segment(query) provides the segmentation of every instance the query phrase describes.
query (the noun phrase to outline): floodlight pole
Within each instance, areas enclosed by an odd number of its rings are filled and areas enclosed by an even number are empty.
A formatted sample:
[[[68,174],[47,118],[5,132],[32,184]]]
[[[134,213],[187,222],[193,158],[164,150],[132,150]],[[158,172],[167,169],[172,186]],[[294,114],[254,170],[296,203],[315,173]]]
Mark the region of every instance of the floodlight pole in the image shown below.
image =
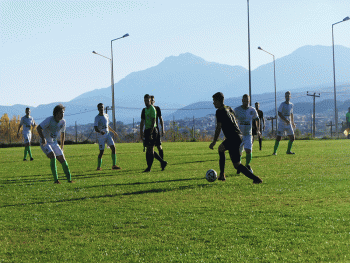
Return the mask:
[[[334,34],[333,29],[334,25],[350,20],[349,16],[348,16],[343,19],[343,20],[336,23],[332,24],[332,40],[333,58],[333,70],[334,88],[334,97],[335,117],[335,121],[336,135],[339,139],[338,128],[338,115],[336,103],[336,82],[335,71],[335,67],[334,42]]]
[[[111,80],[112,98],[112,109],[113,127],[114,131],[116,131],[116,127],[115,110],[115,105],[114,88],[114,81],[113,64],[113,50],[112,45],[113,41],[123,38],[127,37],[130,35],[127,33],[121,37],[111,40]]]
[[[249,72],[249,89],[250,105],[248,106],[251,106],[252,99],[251,94],[251,71],[250,54],[250,31],[249,14],[249,0],[247,0],[247,5],[248,21],[248,62],[249,66],[248,64]]]
[[[263,51],[273,56],[274,73],[274,81],[275,97],[275,108],[276,124],[276,132],[278,128],[278,119],[277,104],[277,100],[276,85],[276,81],[275,64],[275,56],[272,54],[263,49],[259,46],[258,49]]]

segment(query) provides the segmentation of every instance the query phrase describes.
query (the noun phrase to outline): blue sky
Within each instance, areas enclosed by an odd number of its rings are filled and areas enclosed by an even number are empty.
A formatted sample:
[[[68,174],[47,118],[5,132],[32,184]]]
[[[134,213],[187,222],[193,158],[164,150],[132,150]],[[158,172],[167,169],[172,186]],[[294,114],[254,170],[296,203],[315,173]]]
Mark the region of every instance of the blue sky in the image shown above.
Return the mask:
[[[60,101],[68,101],[85,92],[110,86],[110,63],[108,59],[92,54],[93,50],[110,58],[110,41],[127,33],[131,36],[113,42],[114,66],[115,83],[131,73],[155,66],[167,57],[189,52],[201,57],[208,61],[231,65],[238,65],[248,68],[247,30],[247,0],[185,1],[118,1],[102,0],[96,1],[26,0],[0,0],[0,93],[0,105],[8,106],[16,104],[24,104],[34,106]],[[331,30],[333,24],[350,15],[350,0],[250,0],[251,62],[252,70],[271,61],[272,57],[256,48],[260,46],[279,58],[287,55],[303,45],[332,45]],[[350,20],[335,26],[335,44],[350,47]]]

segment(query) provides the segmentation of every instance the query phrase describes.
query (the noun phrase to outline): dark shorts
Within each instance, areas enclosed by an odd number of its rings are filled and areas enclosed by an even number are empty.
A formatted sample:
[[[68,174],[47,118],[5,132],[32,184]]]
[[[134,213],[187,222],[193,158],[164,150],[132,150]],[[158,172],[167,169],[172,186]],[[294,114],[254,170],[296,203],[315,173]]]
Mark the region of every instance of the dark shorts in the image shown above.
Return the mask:
[[[154,128],[153,131],[151,138],[150,137],[151,129],[147,129],[144,131],[145,141],[145,145],[146,147],[150,147],[151,145],[151,147],[156,145],[157,135],[158,137],[158,132],[156,128]]]
[[[230,157],[232,161],[232,162],[236,163],[240,162],[241,158],[240,146],[242,142],[242,138],[240,137],[238,137],[234,139],[228,138],[227,138],[221,143],[224,145],[225,149],[229,151]]]
[[[157,135],[155,143],[155,146],[160,146],[162,144],[161,139],[160,130],[159,132],[159,127],[155,128],[157,129]]]

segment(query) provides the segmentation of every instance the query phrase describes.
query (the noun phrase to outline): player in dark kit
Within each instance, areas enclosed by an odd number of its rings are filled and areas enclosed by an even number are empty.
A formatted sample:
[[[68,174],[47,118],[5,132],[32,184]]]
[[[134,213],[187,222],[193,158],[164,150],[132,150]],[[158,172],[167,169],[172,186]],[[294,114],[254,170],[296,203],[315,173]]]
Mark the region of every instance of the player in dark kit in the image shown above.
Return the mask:
[[[228,150],[232,162],[235,168],[238,171],[242,173],[249,178],[252,179],[254,184],[258,184],[262,183],[262,180],[249,171],[245,166],[241,164],[240,160],[241,154],[240,150],[240,146],[242,142],[242,137],[241,132],[237,124],[232,108],[224,105],[224,95],[220,92],[213,95],[213,103],[216,109],[216,126],[215,133],[213,141],[210,145],[209,148],[213,150],[213,146],[214,147],[222,129],[226,139],[222,142],[218,148],[219,155],[219,159],[220,173],[218,180],[225,181],[226,179],[224,170],[225,168],[225,151]]]
[[[262,133],[265,129],[265,122],[264,118],[263,113],[260,109],[259,111],[259,106],[260,106],[259,102],[256,102],[255,105],[255,107],[259,117],[260,136],[258,136],[259,142],[259,150],[262,150]],[[254,136],[257,135],[257,128],[255,124],[255,122],[253,122],[252,130],[253,140],[254,143]]]
[[[157,113],[155,108],[151,104],[150,96],[147,93],[144,97],[144,102],[146,107],[142,111],[141,115],[140,134],[141,140],[144,140],[144,144],[147,148],[146,154],[147,168],[143,172],[150,172],[155,157],[161,164],[162,171],[164,170],[168,163],[162,159],[155,151],[154,153],[154,147],[156,143],[157,135],[156,123]],[[143,131],[144,125],[145,127],[145,131]]]
[[[152,96],[150,96],[151,101],[151,105],[156,109],[157,116],[156,120],[157,136],[156,140],[155,145],[158,149],[160,157],[163,159],[164,159],[164,153],[162,147],[161,136],[164,136],[165,131],[164,130],[164,124],[160,108],[159,107],[154,105],[155,101],[153,94]],[[158,119],[159,121],[159,123],[162,127],[161,131],[160,131],[158,123]]]

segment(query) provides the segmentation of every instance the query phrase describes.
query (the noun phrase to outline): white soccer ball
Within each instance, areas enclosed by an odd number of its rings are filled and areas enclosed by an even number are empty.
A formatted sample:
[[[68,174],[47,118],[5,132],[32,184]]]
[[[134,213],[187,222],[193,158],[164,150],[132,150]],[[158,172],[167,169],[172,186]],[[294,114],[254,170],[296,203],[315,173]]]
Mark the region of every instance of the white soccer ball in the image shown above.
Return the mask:
[[[209,182],[214,182],[217,178],[217,172],[215,170],[211,169],[207,171],[206,174],[206,180]]]

